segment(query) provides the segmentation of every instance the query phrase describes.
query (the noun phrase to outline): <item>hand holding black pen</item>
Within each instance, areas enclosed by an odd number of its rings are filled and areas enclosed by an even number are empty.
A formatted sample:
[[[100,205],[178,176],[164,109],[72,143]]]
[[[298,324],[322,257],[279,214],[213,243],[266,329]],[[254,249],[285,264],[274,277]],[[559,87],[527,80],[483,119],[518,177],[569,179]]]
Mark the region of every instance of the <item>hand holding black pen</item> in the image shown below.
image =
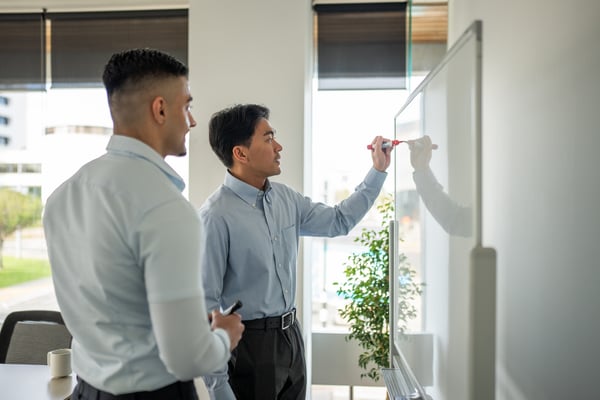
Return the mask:
[[[223,329],[227,332],[230,339],[230,350],[232,350],[236,347],[240,340],[245,327],[241,321],[241,316],[235,313],[242,305],[241,301],[238,300],[232,305],[223,311],[222,313],[218,310],[214,310],[211,315],[211,327],[213,330],[219,328]]]
[[[240,300],[236,300],[236,302],[222,312],[222,315],[226,316],[231,314],[235,312],[242,307],[243,304],[242,303]]]

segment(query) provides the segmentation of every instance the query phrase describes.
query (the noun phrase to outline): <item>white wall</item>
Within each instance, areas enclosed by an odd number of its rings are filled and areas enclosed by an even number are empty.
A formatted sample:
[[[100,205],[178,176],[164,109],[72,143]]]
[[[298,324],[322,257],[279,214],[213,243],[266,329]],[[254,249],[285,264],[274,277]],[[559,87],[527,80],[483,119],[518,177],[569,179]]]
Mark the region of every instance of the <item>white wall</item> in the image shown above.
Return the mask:
[[[572,398],[598,398],[600,319],[598,309],[600,302],[600,158],[597,153],[600,143],[600,44],[600,2],[577,0],[565,2],[530,1],[454,0],[450,3],[450,43],[475,19],[483,20],[483,54],[484,244],[497,248],[498,256],[497,400],[537,400]]]
[[[311,51],[311,11],[309,1],[251,0],[240,0],[226,1],[208,0],[192,0],[190,6],[190,41],[189,57],[191,90],[194,97],[193,112],[198,125],[192,132],[190,139],[190,200],[198,206],[223,182],[225,169],[209,147],[207,125],[211,115],[220,109],[239,103],[256,103],[265,105],[271,109],[270,120],[283,147],[281,163],[283,173],[274,179],[287,183],[298,190],[303,190],[303,168],[305,125],[305,114],[311,111],[305,107]]]

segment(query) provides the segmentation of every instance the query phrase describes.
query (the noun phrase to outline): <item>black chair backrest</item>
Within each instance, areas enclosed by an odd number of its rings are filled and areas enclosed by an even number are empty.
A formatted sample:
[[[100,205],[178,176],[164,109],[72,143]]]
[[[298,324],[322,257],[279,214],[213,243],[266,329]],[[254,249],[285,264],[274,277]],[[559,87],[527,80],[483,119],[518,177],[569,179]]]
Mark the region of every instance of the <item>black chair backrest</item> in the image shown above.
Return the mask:
[[[29,310],[25,311],[16,311],[9,314],[2,325],[0,332],[0,363],[39,364],[46,364],[46,355],[48,351],[60,348],[71,348],[72,337],[66,327],[59,311],[43,310]]]

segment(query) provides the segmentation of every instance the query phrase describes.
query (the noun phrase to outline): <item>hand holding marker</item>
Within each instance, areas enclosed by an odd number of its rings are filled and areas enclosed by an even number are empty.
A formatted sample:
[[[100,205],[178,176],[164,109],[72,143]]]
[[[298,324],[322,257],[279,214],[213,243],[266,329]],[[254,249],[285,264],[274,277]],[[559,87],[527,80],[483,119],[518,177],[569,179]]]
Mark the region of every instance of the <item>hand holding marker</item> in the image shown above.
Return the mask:
[[[382,149],[384,149],[395,146],[401,143],[405,142],[406,141],[394,140],[392,141],[384,141],[382,144]],[[367,149],[372,150],[373,150],[373,146],[374,145],[370,144],[368,146],[367,144]]]
[[[382,149],[387,149],[385,148],[393,147],[401,143],[407,143],[411,142],[411,141],[401,140],[394,140],[390,141],[386,141],[382,143]],[[412,141],[413,142],[414,142],[415,146],[420,147],[423,145],[421,143],[417,141]],[[366,149],[373,150],[373,148],[372,144],[368,144]],[[435,144],[433,144],[431,149],[436,149],[439,147]]]

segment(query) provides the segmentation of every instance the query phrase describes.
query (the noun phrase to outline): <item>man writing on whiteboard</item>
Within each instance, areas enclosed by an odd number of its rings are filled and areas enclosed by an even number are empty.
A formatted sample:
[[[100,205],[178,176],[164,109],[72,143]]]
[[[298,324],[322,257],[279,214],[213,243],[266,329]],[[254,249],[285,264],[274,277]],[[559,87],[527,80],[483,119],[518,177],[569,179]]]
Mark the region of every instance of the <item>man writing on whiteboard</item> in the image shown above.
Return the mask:
[[[275,399],[304,400],[306,395],[306,371],[303,341],[296,314],[296,267],[299,236],[321,236],[332,237],[347,234],[363,217],[374,203],[386,178],[391,159],[391,148],[382,149],[385,139],[380,136],[373,138],[371,156],[373,165],[354,193],[334,207],[316,202],[285,185],[269,181],[270,177],[280,174],[282,145],[276,139],[275,130],[269,122],[269,109],[261,105],[245,104],[225,109],[214,114],[209,123],[209,139],[212,149],[227,168],[224,184],[208,198],[198,212],[205,231],[210,232],[199,245],[204,249],[202,259],[202,275],[205,286],[205,300],[209,309],[224,308],[239,298],[245,306],[240,310],[245,328],[244,334],[229,363],[228,371],[204,378],[212,398],[219,399],[248,399]]]

